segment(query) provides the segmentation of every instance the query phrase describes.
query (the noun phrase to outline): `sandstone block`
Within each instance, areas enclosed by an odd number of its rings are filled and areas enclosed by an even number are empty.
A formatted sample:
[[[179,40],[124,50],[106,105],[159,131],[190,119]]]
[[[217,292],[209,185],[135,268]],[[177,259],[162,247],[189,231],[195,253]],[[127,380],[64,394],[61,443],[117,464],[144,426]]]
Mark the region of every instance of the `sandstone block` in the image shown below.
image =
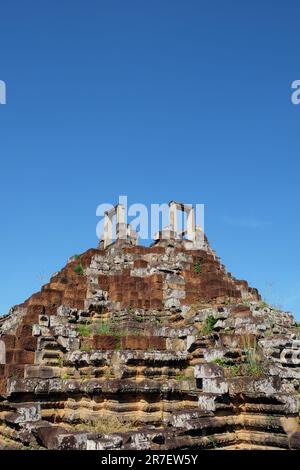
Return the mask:
[[[14,335],[4,334],[6,335],[2,335],[0,339],[2,341],[5,343],[6,349],[14,349],[15,345],[15,335]]]
[[[148,349],[166,350],[166,339],[162,337],[156,336],[150,336],[149,339]]]
[[[289,440],[289,447],[292,449],[300,449],[300,432],[294,432],[291,436]]]
[[[23,404],[16,404],[12,405],[16,412],[10,414],[5,417],[6,421],[17,424],[30,423],[41,420],[40,407],[39,403],[27,403]]]
[[[93,340],[93,347],[94,349],[107,350],[114,350],[120,342],[120,340],[118,337],[111,335],[94,335]]]
[[[202,389],[204,393],[219,394],[223,394],[228,392],[228,385],[227,381],[222,378],[204,378],[202,384]]]
[[[14,361],[18,364],[34,364],[35,354],[33,351],[27,351],[23,350],[21,351],[16,351],[14,354]]]
[[[220,366],[216,364],[212,363],[208,364],[201,364],[195,365],[194,370],[194,377],[202,379],[203,378],[209,378],[207,379],[214,378],[224,378],[224,369]]]
[[[18,342],[18,347],[21,348],[22,348],[27,351],[35,351],[37,348],[37,337],[35,336],[28,336],[26,337],[21,337]]]
[[[147,337],[139,336],[127,335],[129,336],[122,337],[121,345],[122,349],[145,350],[147,350],[149,346],[149,340]]]
[[[61,373],[61,369],[57,367],[46,366],[32,365],[26,365],[25,368],[25,373],[24,377],[27,378],[39,378],[41,379],[56,378],[60,377]]]

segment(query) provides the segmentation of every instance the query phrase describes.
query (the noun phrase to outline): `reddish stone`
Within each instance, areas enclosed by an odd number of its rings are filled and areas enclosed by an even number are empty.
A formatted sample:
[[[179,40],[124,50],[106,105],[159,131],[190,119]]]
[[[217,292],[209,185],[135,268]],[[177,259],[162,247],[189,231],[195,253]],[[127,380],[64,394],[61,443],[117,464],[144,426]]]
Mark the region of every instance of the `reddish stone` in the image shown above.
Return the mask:
[[[18,346],[21,350],[22,349],[29,351],[35,351],[37,348],[37,337],[29,336],[25,337],[21,337],[18,342]]]
[[[10,364],[14,362],[14,350],[7,350],[6,353],[6,364]]]
[[[15,351],[14,356],[14,362],[17,364],[33,364],[34,362],[35,357],[35,353],[31,351],[26,351],[22,350],[20,351]]]
[[[166,339],[163,337],[155,336],[151,336],[153,337],[149,337],[149,347],[150,349],[161,350],[165,350],[166,348]]]
[[[158,310],[161,310],[162,308],[162,301],[159,299],[151,299],[150,304],[151,308]]]
[[[162,284],[163,280],[162,275],[158,274],[154,274],[150,276],[150,278],[152,282]]]
[[[0,396],[5,396],[7,392],[7,380],[5,379],[0,379]]]
[[[93,340],[93,348],[95,349],[112,350],[116,348],[119,342],[119,338],[115,336],[109,335],[94,335]]]
[[[6,365],[5,372],[6,377],[19,378],[23,378],[24,376],[24,370],[25,366],[24,365],[16,364],[9,364],[11,365]]]
[[[141,350],[147,350],[149,346],[149,339],[146,337],[129,335],[122,338],[122,340],[121,345],[122,343],[122,349],[131,349],[136,350],[134,349]]]
[[[15,345],[15,337],[14,335],[10,335],[6,334],[2,336],[1,335],[1,340],[5,343],[6,349],[14,349]]]
[[[39,314],[33,313],[27,313],[23,319],[23,323],[24,325],[27,324],[32,325],[38,322]]]
[[[32,334],[32,325],[28,324],[21,324],[18,328],[16,332],[16,336],[18,337],[31,336]]]
[[[134,261],[134,267],[137,268],[146,268],[148,266],[148,262],[142,259],[138,259]]]

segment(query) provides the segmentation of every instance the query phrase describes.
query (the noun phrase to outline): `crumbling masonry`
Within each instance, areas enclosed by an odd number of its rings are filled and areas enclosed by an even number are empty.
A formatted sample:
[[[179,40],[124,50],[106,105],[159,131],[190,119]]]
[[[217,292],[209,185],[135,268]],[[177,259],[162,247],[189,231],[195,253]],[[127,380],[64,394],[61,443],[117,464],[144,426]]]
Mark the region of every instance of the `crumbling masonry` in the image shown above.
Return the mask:
[[[178,234],[175,211],[184,206],[172,201],[170,205],[170,226],[159,233],[151,247],[138,246],[136,233],[124,222],[122,206],[106,214],[104,237],[99,246],[69,260],[66,266],[35,294],[0,320],[0,448],[17,449],[188,449],[226,448],[231,449],[277,449],[300,448],[298,420],[300,365],[300,340],[299,329],[290,314],[279,311],[263,303],[256,289],[250,288],[246,281],[237,281],[224,267],[195,223],[193,211],[188,208],[187,229]],[[117,241],[112,238],[112,217],[117,214]]]

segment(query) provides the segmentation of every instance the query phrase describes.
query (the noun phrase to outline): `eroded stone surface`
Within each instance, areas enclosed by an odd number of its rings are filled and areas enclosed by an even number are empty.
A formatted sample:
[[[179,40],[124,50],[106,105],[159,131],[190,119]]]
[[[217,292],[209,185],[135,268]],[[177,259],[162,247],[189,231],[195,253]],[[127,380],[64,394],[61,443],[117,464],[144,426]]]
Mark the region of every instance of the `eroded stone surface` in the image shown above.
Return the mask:
[[[200,448],[299,448],[299,427],[298,422],[300,366],[300,334],[291,315],[261,303],[258,292],[229,275],[206,241],[204,250],[194,250],[184,241],[158,239],[150,248],[118,242],[105,249],[90,249],[78,259],[72,258],[41,290],[0,320],[0,448],[95,449],[170,449],[195,447]],[[75,269],[79,262],[82,268],[79,273]]]

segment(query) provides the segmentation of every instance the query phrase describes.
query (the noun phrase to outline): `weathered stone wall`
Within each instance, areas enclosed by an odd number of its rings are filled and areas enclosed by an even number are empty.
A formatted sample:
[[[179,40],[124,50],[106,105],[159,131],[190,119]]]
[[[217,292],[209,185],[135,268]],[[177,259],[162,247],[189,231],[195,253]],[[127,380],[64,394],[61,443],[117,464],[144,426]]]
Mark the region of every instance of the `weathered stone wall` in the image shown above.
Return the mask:
[[[232,448],[295,448],[299,446],[298,411],[300,368],[300,343],[299,330],[290,314],[273,309],[262,303],[256,289],[249,288],[247,282],[234,279],[211,250],[186,250],[184,242],[160,240],[150,248],[117,243],[106,249],[89,250],[77,259],[71,258],[66,267],[52,277],[42,290],[14,309],[0,323],[1,342],[5,345],[5,362],[0,367],[0,448],[110,449]]]

